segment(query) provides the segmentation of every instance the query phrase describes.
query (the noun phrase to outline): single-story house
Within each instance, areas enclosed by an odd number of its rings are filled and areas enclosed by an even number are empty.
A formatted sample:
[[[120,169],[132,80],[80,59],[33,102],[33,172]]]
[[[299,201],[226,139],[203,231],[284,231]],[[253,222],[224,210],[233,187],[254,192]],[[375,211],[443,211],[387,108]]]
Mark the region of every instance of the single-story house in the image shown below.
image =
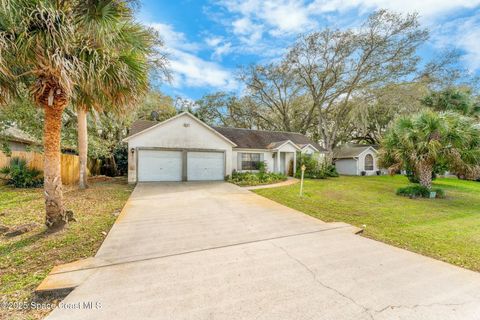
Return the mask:
[[[351,144],[347,144],[334,149],[333,159],[337,172],[342,175],[362,175],[362,171],[366,173],[363,175],[376,175],[379,170],[377,157],[378,153],[376,146],[371,145]]]
[[[188,112],[184,112],[174,117],[162,122],[139,120],[133,123],[128,137],[123,140],[128,143],[128,181],[131,183],[147,181],[192,181],[223,180],[234,171],[257,171],[260,161],[265,163],[267,171],[287,174],[290,165],[294,165],[291,170],[295,171],[297,152],[312,153],[325,151],[322,147],[302,134],[287,132],[255,130],[209,126]]]
[[[27,148],[40,145],[40,142],[27,133],[22,130],[18,129],[17,127],[11,126],[0,132],[0,143],[6,143],[10,151],[27,151]]]

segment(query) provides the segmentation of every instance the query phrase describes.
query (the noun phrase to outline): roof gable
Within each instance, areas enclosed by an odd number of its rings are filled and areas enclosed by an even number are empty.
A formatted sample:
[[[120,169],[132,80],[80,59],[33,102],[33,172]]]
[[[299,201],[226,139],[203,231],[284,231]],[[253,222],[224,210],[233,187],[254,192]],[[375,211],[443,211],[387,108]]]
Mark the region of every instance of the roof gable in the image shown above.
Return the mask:
[[[155,129],[182,117],[188,117],[192,119],[196,122],[216,135],[226,141],[233,146],[237,145],[232,141],[197,118],[188,112],[184,112],[177,115],[162,122],[149,121],[145,120],[139,120],[132,124],[131,130],[131,134],[122,141],[127,142],[132,138],[138,136]]]
[[[159,122],[146,120],[138,120],[133,123],[130,129],[130,135],[123,141],[127,141],[131,138],[184,115],[188,115],[192,118],[228,141],[234,146],[238,148],[253,149],[275,149],[288,141],[293,144],[295,148],[302,149],[309,145],[313,147],[317,152],[326,151],[319,144],[314,142],[304,135],[299,133],[276,131],[269,131],[248,129],[224,127],[215,126],[211,127],[206,124],[188,112],[184,112],[163,122]]]
[[[295,148],[295,149],[300,150],[301,150],[301,148],[290,140],[286,140],[286,141],[273,142],[267,146],[267,149],[270,149],[275,150],[280,149],[285,146],[289,144]]]
[[[301,145],[300,147],[302,151],[308,148],[310,148],[315,151],[317,152],[321,151],[319,150],[314,146],[311,144],[304,144],[306,145]]]
[[[268,131],[248,129],[224,127],[220,127],[214,126],[213,128],[220,133],[236,143],[238,148],[253,149],[272,149],[274,144],[283,143],[290,141],[298,147],[310,144],[320,151],[325,151],[321,146],[314,142],[304,135],[299,133],[276,131]]]
[[[369,145],[346,145],[335,149],[333,158],[338,159],[356,158],[358,157],[364,152],[370,149],[374,152],[378,153],[376,149],[373,146]]]

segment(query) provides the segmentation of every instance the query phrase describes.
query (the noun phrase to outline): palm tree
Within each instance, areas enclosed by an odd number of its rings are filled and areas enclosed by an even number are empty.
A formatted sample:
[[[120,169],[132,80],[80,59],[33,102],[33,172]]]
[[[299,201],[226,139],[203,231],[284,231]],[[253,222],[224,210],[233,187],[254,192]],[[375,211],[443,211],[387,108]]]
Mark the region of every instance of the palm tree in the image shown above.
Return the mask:
[[[402,117],[396,121],[386,134],[381,144],[380,159],[381,165],[387,167],[392,171],[407,168],[412,168],[419,179],[421,185],[430,189],[432,185],[432,175],[435,165],[442,163],[450,169],[455,170],[462,168],[470,168],[480,164],[480,130],[470,118],[462,116],[457,113],[438,113],[427,110],[409,117]]]
[[[63,227],[68,218],[63,202],[60,155],[60,141],[63,112],[75,96],[76,88],[90,82],[92,87],[101,80],[109,85],[103,87],[102,96],[113,104],[111,92],[119,91],[126,86],[122,72],[126,65],[138,63],[137,75],[146,78],[149,70],[148,55],[154,51],[153,47],[155,43],[153,35],[138,25],[130,23],[132,27],[143,30],[151,39],[149,47],[142,51],[133,50],[120,53],[116,50],[112,50],[102,41],[97,41],[103,33],[102,29],[113,23],[121,25],[118,21],[122,19],[125,24],[129,23],[130,13],[125,1],[113,0],[74,0],[70,1],[50,0],[0,0],[0,102],[5,103],[18,96],[19,90],[25,87],[29,89],[33,99],[39,107],[43,109],[45,114],[44,129],[44,180],[46,211],[46,225],[50,228]],[[97,3],[106,3],[107,8],[122,18],[112,19],[112,15],[90,14]],[[95,15],[96,24],[90,19]]]
[[[79,168],[80,172],[79,187],[84,190],[87,186],[87,159],[88,151],[87,112],[92,111],[112,111],[117,114],[123,112],[134,105],[148,90],[148,73],[146,68],[149,63],[163,70],[166,61],[157,58],[149,61],[144,59],[152,55],[151,48],[156,39],[152,37],[152,32],[138,25],[128,23],[116,17],[116,23],[110,24],[107,29],[104,25],[100,25],[96,28],[102,31],[95,43],[103,43],[102,49],[106,46],[110,51],[107,57],[102,56],[101,52],[94,50],[85,57],[86,65],[83,81],[75,87],[75,97],[72,103],[77,110],[78,130],[78,147],[80,163]],[[89,24],[102,22],[98,18],[97,12],[107,14],[103,7],[105,3],[99,2],[100,8],[91,9],[92,17],[86,16],[90,19]],[[96,76],[99,70],[108,70],[103,77]],[[156,44],[159,48],[162,44],[157,40]]]

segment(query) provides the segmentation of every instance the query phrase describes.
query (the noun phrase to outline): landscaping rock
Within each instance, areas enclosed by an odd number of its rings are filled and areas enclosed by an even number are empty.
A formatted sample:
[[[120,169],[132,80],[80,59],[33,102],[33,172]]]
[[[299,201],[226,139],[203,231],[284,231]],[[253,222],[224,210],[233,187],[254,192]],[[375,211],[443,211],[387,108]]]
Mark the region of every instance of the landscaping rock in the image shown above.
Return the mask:
[[[10,228],[4,225],[0,225],[0,234],[6,233]]]
[[[36,223],[29,223],[27,224],[20,225],[12,228],[7,232],[4,235],[7,237],[12,237],[20,235],[30,231],[39,225]]]

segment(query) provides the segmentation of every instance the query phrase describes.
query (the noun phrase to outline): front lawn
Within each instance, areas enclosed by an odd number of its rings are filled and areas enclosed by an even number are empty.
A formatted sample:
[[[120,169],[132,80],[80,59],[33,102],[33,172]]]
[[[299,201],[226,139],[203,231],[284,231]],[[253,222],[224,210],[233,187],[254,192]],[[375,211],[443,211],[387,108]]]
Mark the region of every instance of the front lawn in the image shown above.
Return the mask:
[[[286,187],[254,190],[259,194],[327,222],[342,221],[360,227],[367,225],[362,235],[480,272],[480,182],[464,181],[452,178],[436,179],[433,187],[445,189],[446,199],[411,199],[395,195],[396,189],[409,184],[404,176],[395,176],[349,177],[343,176],[338,178],[326,180],[306,180],[304,186],[305,194],[303,198],[299,197],[299,184]]]
[[[52,234],[45,233],[46,229],[44,225],[44,201],[42,189],[15,189],[5,186],[0,186],[0,224],[12,227],[27,223],[35,222],[36,226],[30,231],[22,235],[10,238],[0,235],[0,293],[1,301],[16,302],[28,301],[33,297],[32,292],[55,265],[66,263],[94,255],[101,244],[116,218],[116,214],[122,209],[132,190],[131,186],[127,185],[125,180],[116,180],[93,183],[89,189],[82,191],[75,188],[65,188],[64,196],[66,208],[73,210],[77,222],[72,222],[65,230]],[[36,319],[40,318],[50,311],[17,311],[0,308],[0,319]]]

